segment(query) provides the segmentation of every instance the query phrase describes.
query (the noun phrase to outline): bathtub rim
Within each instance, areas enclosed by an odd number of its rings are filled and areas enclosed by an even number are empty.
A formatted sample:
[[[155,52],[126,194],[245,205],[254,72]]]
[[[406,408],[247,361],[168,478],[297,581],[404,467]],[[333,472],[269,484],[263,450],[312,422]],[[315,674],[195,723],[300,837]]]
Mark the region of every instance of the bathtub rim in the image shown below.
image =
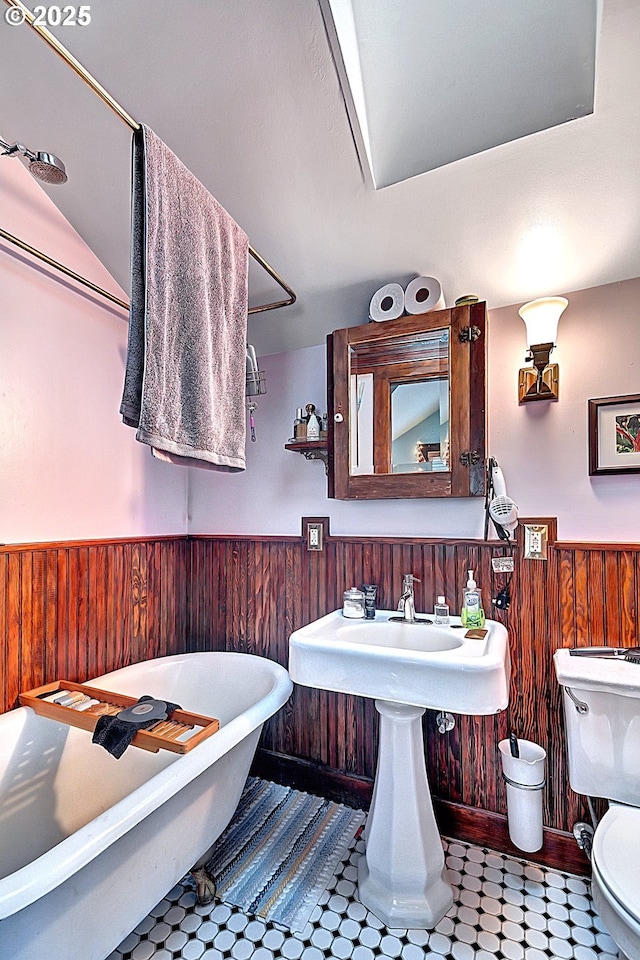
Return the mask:
[[[0,921],[18,912],[44,896],[71,877],[187,785],[284,706],[292,692],[293,684],[286,669],[280,664],[266,657],[232,651],[201,651],[156,658],[135,663],[92,679],[86,683],[102,682],[121,672],[143,664],[176,663],[201,658],[219,657],[260,661],[273,682],[268,693],[186,754],[176,755],[176,760],[81,828],[29,863],[0,880]],[[34,712],[31,707],[17,707],[12,713],[27,711]],[[61,861],[59,850],[64,844],[65,854]],[[59,722],[42,718],[51,723]]]

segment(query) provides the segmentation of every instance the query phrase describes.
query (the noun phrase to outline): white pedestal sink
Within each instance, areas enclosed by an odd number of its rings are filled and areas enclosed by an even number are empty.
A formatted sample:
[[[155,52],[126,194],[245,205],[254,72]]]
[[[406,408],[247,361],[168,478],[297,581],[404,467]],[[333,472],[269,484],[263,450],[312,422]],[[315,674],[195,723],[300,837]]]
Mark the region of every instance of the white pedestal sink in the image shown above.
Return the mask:
[[[389,622],[396,612],[378,610],[375,621],[349,621],[337,610],[290,635],[289,673],[294,681],[302,685],[374,698],[380,718],[379,751],[372,803],[365,832],[365,853],[359,864],[359,895],[362,903],[391,928],[433,928],[452,905],[454,895],[447,880],[442,845],[435,820],[425,766],[421,718],[426,708],[469,714],[492,714],[507,707],[510,664],[505,626],[487,620],[485,637],[473,638],[453,617],[451,626],[444,627],[426,623],[409,624]]]
[[[435,820],[425,765],[421,719],[425,708],[376,700],[376,708],[380,716],[380,741],[374,793],[365,833],[366,852],[359,862],[359,894],[361,901],[390,928],[433,928],[453,904],[453,891],[446,879],[443,850]]]

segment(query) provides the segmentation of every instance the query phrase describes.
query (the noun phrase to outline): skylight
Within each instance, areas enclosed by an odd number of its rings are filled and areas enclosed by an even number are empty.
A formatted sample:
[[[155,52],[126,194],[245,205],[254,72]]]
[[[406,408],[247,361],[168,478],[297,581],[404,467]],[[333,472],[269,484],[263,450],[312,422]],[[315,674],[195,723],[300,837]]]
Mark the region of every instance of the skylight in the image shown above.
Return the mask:
[[[369,171],[376,190],[594,112],[595,63],[599,0],[391,0],[320,0],[361,162]]]

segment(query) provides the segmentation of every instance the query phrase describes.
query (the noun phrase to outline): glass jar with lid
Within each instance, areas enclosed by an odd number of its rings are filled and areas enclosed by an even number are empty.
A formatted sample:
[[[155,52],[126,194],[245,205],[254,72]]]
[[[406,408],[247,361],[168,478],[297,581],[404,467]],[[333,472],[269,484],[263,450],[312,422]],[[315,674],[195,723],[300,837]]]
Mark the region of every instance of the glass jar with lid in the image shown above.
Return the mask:
[[[344,617],[356,619],[365,618],[365,597],[363,592],[354,586],[343,593],[343,608],[342,612]]]

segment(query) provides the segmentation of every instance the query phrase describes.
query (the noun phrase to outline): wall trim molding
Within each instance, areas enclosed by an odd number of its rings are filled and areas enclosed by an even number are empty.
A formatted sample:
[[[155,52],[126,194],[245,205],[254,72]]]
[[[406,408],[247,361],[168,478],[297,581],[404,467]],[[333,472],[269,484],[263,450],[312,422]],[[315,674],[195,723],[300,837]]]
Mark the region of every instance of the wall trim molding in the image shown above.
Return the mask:
[[[0,544],[0,553],[54,549],[75,548],[88,546],[115,545],[129,543],[147,543],[177,540],[187,542],[210,541],[242,541],[279,543],[284,542],[296,543],[303,539],[301,535],[279,534],[263,534],[259,535],[227,533],[205,534],[174,533],[176,534],[143,535],[102,538],[83,538],[79,539]],[[433,538],[406,536],[363,536],[332,533],[328,539],[350,543],[398,543],[485,546],[497,548],[505,546],[505,542],[498,539],[468,538]],[[640,552],[640,542],[627,543],[587,541],[581,542],[563,541],[558,540],[551,547],[557,551],[569,550],[614,552],[618,551],[633,552]],[[521,544],[511,541],[511,550],[517,553],[521,548]]]
[[[391,544],[404,543],[468,546],[505,547],[505,541],[498,539],[471,538],[419,537],[405,535],[391,536],[362,536],[332,532],[327,539],[349,543],[387,543]],[[557,540],[550,547],[556,551],[595,551],[614,552],[621,551],[640,552],[640,542],[605,542],[591,541],[577,542]],[[300,535],[277,535],[273,534],[259,535],[236,534],[230,533],[214,534],[189,534],[184,538],[190,541],[242,541],[246,540],[258,542],[297,542],[304,538]],[[516,541],[510,541],[510,550],[516,554],[522,550],[522,544]]]
[[[482,546],[506,549],[505,541],[498,539],[469,538],[417,537],[407,535],[389,536],[367,536],[337,533],[332,532],[327,540],[349,543],[367,544],[371,543],[392,544],[400,543],[469,546]],[[247,540],[257,542],[298,542],[304,539],[301,535],[250,535],[229,533],[231,534],[188,534],[188,541],[226,541]],[[510,545],[511,550],[519,550],[519,545],[513,540]]]
[[[621,551],[628,552],[640,552],[640,542],[632,543],[600,542],[594,541],[584,542],[556,541],[552,548],[559,551],[563,550],[576,551],[592,551],[615,552]]]
[[[178,541],[188,541],[189,537],[184,534],[169,534],[165,535],[141,536],[70,540],[7,544],[0,544],[0,554],[8,553],[53,550],[74,549],[88,547],[104,546],[128,544],[148,544],[157,542]]]

